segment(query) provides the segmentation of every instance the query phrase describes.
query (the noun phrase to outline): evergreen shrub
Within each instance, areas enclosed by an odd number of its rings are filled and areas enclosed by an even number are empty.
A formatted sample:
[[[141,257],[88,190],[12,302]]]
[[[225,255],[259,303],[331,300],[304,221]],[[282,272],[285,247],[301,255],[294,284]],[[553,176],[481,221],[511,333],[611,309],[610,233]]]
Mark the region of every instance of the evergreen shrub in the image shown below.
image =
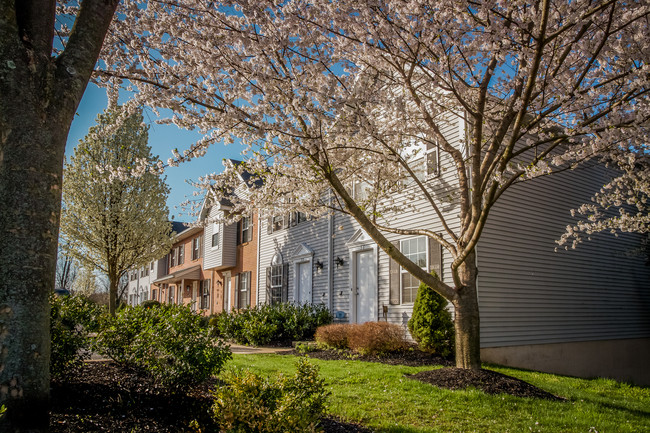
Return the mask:
[[[413,309],[413,313],[411,318],[408,322],[408,327],[412,337],[418,344],[421,350],[437,354],[444,357],[448,357],[453,353],[454,347],[454,326],[452,321],[450,312],[446,309],[448,302],[439,294],[422,282],[419,287]]]
[[[92,341],[89,334],[98,330],[102,319],[106,312],[104,308],[82,296],[72,295],[59,297],[52,294],[50,298],[50,331],[51,341],[50,372],[53,377],[61,376],[68,372],[74,367],[80,366],[84,359],[89,359]]]
[[[187,306],[161,304],[147,308],[142,306],[123,308],[114,318],[109,319],[97,338],[98,350],[119,363],[144,370],[161,383],[172,388],[185,388],[205,380],[210,376],[219,374],[225,363],[232,356],[229,348],[220,341],[215,341],[208,329],[203,326],[203,317],[195,313]]]
[[[218,335],[224,338],[233,340],[239,344],[262,345],[277,343],[287,344],[291,341],[313,339],[317,327],[331,323],[333,318],[326,306],[319,304],[306,304],[280,303],[271,305],[262,305],[251,308],[221,313],[212,317],[209,323],[214,328],[213,335]]]
[[[264,378],[247,370],[235,370],[224,377],[225,385],[214,392],[213,417],[221,431],[236,432],[277,433],[294,432],[318,432],[318,422],[324,413],[326,401],[329,393],[325,388],[324,380],[318,376],[318,367],[311,364],[302,357],[297,363],[297,371],[292,378],[281,374],[276,378]]]

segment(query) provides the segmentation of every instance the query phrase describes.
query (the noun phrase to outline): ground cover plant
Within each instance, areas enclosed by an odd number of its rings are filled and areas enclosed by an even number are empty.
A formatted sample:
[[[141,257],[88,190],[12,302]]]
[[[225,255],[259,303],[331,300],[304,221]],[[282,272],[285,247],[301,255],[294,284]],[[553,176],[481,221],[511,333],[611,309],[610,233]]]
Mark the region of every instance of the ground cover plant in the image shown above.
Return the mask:
[[[313,339],[317,328],[332,322],[332,316],[327,307],[321,304],[307,304],[280,303],[271,305],[259,305],[251,308],[221,313],[213,316],[210,321],[214,334],[241,344],[254,345],[285,344],[293,341]]]
[[[348,360],[325,361],[313,359],[331,394],[328,404],[328,413],[348,421],[358,422],[376,432],[397,433],[454,432],[608,432],[637,432],[647,430],[650,418],[650,389],[604,379],[582,379],[494,366],[489,366],[490,370],[520,379],[564,400],[513,397],[507,394],[487,394],[474,388],[452,391],[411,379],[405,376],[431,370],[437,367],[427,366],[414,367]],[[233,365],[248,368],[259,374],[269,375],[292,370],[286,355],[234,355]]]
[[[97,350],[121,364],[145,371],[161,383],[169,387],[186,388],[199,383],[211,376],[218,374],[231,355],[229,348],[222,342],[211,335],[202,317],[190,310],[189,306],[160,304],[147,306],[125,307],[113,318],[108,319],[97,338]]]

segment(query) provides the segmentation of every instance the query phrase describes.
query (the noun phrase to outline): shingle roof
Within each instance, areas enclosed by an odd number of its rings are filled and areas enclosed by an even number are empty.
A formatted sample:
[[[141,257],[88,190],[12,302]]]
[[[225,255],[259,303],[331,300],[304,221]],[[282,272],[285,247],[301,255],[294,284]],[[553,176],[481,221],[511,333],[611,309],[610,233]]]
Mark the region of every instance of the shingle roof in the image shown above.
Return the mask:
[[[171,221],[172,227],[172,232],[177,234],[182,232],[188,228],[188,226],[186,223],[178,221]]]

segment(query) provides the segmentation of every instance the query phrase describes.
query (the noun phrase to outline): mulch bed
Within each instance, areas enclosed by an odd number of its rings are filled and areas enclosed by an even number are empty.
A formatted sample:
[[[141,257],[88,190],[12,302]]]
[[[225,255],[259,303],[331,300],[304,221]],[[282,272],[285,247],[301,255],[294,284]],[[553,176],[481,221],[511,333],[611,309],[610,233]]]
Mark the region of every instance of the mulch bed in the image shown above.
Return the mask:
[[[71,372],[67,377],[52,381],[51,392],[50,433],[102,432],[112,433],[132,431],[170,433],[197,431],[188,427],[195,419],[199,426],[212,427],[210,413],[212,401],[210,390],[221,383],[216,379],[212,379],[186,393],[173,394],[136,370],[126,369],[110,361],[86,362],[82,368]],[[317,350],[306,353],[309,357],[327,360],[357,360],[407,366],[428,366],[441,365],[446,367],[405,376],[440,387],[454,390],[472,387],[490,394],[503,393],[519,397],[528,397],[555,400],[563,400],[524,381],[489,370],[472,371],[453,368],[450,360],[415,350],[381,356],[371,355],[359,355],[349,351],[333,350]],[[348,423],[334,417],[327,416],[321,423],[325,433],[372,433],[372,431],[358,424]],[[297,355],[303,354],[294,351],[285,353]]]
[[[406,377],[439,387],[454,390],[463,389],[471,387],[481,390],[488,394],[498,394],[502,393],[518,397],[528,397],[552,400],[564,400],[526,382],[500,373],[489,370],[474,371],[452,367],[454,364],[451,360],[414,349],[406,351],[381,355],[360,355],[348,350],[319,350],[305,353],[306,356],[324,360],[342,360],[351,359],[369,362],[378,362],[393,365],[418,366],[430,366],[439,365],[445,368],[420,372]],[[285,353],[296,355],[303,355],[295,350]]]
[[[528,397],[560,401],[558,400],[564,400],[537,387],[526,382],[494,371],[481,369],[477,371],[455,368],[442,368],[440,369],[420,372],[412,375],[405,375],[407,377],[442,388],[454,390],[472,387],[480,390],[488,394],[506,394],[518,397]]]
[[[452,360],[415,349],[379,355],[362,355],[350,350],[328,350],[318,349],[304,353],[294,350],[281,353],[300,356],[305,355],[309,357],[324,360],[357,360],[361,361],[382,363],[392,365],[419,366],[432,366],[436,365],[449,366],[455,365]]]
[[[52,381],[51,392],[50,433],[104,432],[111,433],[138,431],[143,432],[176,433],[197,431],[190,428],[190,422],[196,420],[199,426],[211,426],[210,411],[212,400],[209,389],[219,385],[219,380],[213,379],[183,394],[171,394],[146,376],[108,361],[85,363],[83,367],[70,373],[67,377]],[[321,421],[325,433],[371,433],[373,432],[357,424],[347,423],[333,417],[326,417]]]

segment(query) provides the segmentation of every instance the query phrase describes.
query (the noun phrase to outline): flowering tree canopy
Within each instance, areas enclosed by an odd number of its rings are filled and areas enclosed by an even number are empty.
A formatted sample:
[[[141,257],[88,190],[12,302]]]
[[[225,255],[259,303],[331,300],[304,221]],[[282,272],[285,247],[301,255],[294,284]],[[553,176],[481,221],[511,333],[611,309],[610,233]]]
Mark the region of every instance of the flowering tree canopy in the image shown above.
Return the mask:
[[[148,127],[144,126],[142,113],[133,114],[122,122],[111,136],[97,135],[114,123],[121,113],[117,108],[99,115],[97,125],[91,128],[84,140],[79,142],[71,159],[64,169],[63,204],[61,231],[64,236],[73,241],[73,247],[68,250],[77,260],[93,269],[99,270],[107,276],[110,296],[109,311],[114,314],[118,297],[118,287],[120,279],[129,270],[142,265],[148,266],[149,262],[167,253],[171,247],[171,225],[168,220],[166,200],[169,189],[161,177],[152,173],[143,173],[138,176],[126,176],[135,166],[142,162],[152,164],[158,159],[151,154],[151,149],[148,145]],[[122,175],[112,176],[112,171]]]
[[[650,6],[644,1],[468,1],[464,0],[424,1],[269,1],[205,2],[190,0],[173,0],[142,5],[136,2],[123,4],[123,20],[116,21],[103,52],[99,80],[136,90],[133,105],[144,104],[174,110],[170,123],[203,131],[206,138],[169,161],[171,165],[203,154],[207,145],[240,139],[249,146],[247,161],[239,167],[264,179],[264,185],[235,206],[269,209],[290,208],[318,214],[331,207],[352,214],[369,235],[399,264],[452,302],[456,310],[457,366],[480,366],[474,252],[493,203],[514,183],[568,169],[605,155],[616,164],[644,164],[646,186],[649,106],[650,50],[647,40]],[[453,255],[452,284],[438,281],[407,259],[384,238],[386,232],[427,235],[442,244]],[[423,198],[443,223],[443,233],[391,225],[391,215],[415,197]],[[226,193],[237,181],[233,173],[207,176],[203,181],[217,192]],[[421,174],[429,169],[427,148],[439,149],[440,166],[447,174],[432,180]],[[453,142],[444,131],[460,122],[468,133]],[[453,216],[443,212],[444,200],[453,200],[461,211]],[[363,195],[351,194],[351,185],[362,183]],[[603,205],[610,188],[598,196]],[[647,218],[647,209],[643,203],[640,218]],[[618,187],[629,180],[613,181]],[[323,200],[331,191],[333,200]],[[448,194],[437,194],[444,187]]]

